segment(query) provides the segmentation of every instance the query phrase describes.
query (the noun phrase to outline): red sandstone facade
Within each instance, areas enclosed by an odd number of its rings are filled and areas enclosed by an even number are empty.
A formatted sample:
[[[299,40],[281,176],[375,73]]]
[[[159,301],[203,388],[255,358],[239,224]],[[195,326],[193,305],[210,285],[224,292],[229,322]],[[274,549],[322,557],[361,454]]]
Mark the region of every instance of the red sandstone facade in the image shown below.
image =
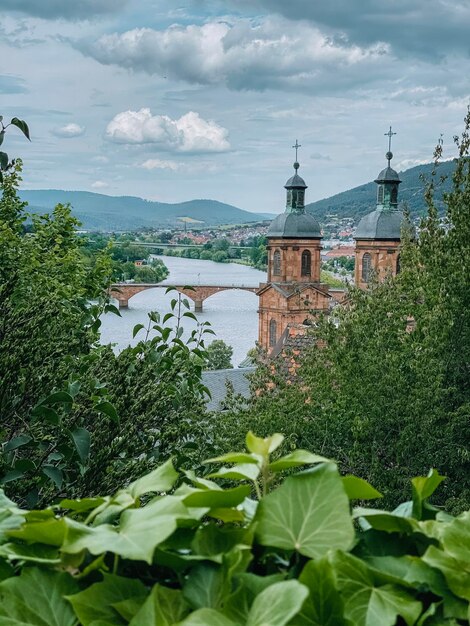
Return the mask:
[[[387,275],[396,275],[399,270],[399,250],[400,240],[361,240],[356,240],[355,259],[355,286],[362,289],[367,289],[372,276],[379,281],[383,281]]]

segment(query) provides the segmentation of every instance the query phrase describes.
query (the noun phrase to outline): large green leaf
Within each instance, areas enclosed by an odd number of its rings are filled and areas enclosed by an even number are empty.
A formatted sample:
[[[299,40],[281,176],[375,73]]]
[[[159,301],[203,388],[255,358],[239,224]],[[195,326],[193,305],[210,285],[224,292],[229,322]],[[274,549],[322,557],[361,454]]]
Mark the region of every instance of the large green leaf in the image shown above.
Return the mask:
[[[158,584],[153,587],[150,594],[141,608],[131,621],[129,626],[154,626],[157,624],[160,626],[172,626],[183,619],[189,612],[189,606],[184,599],[181,591],[168,588]]]
[[[125,490],[130,493],[133,498],[139,497],[147,493],[154,492],[160,493],[169,491],[174,485],[179,476],[180,475],[176,472],[170,459],[160,466],[148,474],[138,479],[129,485]]]
[[[35,520],[33,516],[36,512],[31,512],[27,514],[27,522],[23,524],[21,528],[12,530],[8,532],[8,536],[14,538],[31,543],[40,543],[52,546],[60,547],[64,540],[66,532],[66,523],[64,518],[57,519],[51,511],[45,511],[46,515],[42,516]]]
[[[418,521],[412,518],[403,517],[383,510],[357,507],[353,510],[353,518],[358,518],[362,528],[366,530],[372,528],[390,533],[397,532],[403,534],[411,534],[422,530]]]
[[[208,562],[197,564],[191,571],[184,586],[183,591],[184,597],[187,601],[194,609],[207,608],[220,608],[223,602],[230,592],[230,582],[226,568],[223,566]]]
[[[83,626],[90,626],[96,620],[108,621],[116,625],[128,623],[120,615],[113,605],[133,597],[145,598],[147,594],[147,589],[140,580],[122,577],[104,573],[102,581],[91,585],[84,590],[76,594],[67,597],[80,621]]]
[[[211,556],[220,555],[227,553],[237,544],[251,542],[251,540],[246,529],[242,528],[221,526],[214,523],[210,523],[198,529],[191,544],[192,549],[199,555]]]
[[[289,580],[273,584],[260,593],[255,599],[250,610],[246,624],[246,626],[283,626],[289,622],[300,610],[308,595],[308,589],[298,581],[294,580]]]
[[[470,562],[454,558],[450,555],[434,546],[429,546],[422,558],[429,566],[441,571],[444,576],[451,591],[458,596],[470,601]]]
[[[292,622],[293,626],[341,626],[346,625],[343,612],[344,607],[342,599],[336,587],[335,580],[331,564],[326,557],[318,560],[308,562],[304,568],[298,580],[307,587],[309,591],[309,595],[305,601],[300,612]]]
[[[268,576],[260,576],[250,573],[243,573],[236,576],[236,583],[238,586],[235,592],[230,595],[224,603],[223,611],[225,615],[237,623],[245,624],[252,604],[255,597],[272,584],[285,580],[285,575],[281,574],[276,574]]]
[[[0,583],[0,625],[5,626],[75,626],[76,618],[70,605],[64,597],[68,594],[74,593],[78,589],[78,585],[69,574],[49,571],[33,567],[23,569],[20,576],[9,578]]]
[[[43,563],[51,565],[60,564],[61,560],[57,548],[41,544],[23,544],[7,543],[0,546],[0,556],[10,561],[16,561],[38,563]]]
[[[361,560],[349,554],[338,552],[333,557],[332,562],[339,588],[344,601],[344,615],[356,626],[394,626],[397,620],[397,616],[401,616],[408,626],[414,625],[422,610],[422,604],[415,600],[410,594],[396,586],[388,584],[380,586],[375,586],[373,573]]]
[[[144,507],[137,509],[127,510],[122,513],[119,527],[107,524],[91,527],[68,518],[66,520],[68,531],[62,550],[67,553],[77,553],[85,549],[96,555],[109,551],[128,559],[141,560],[151,563],[155,548],[172,534],[176,530],[178,519],[194,519],[179,499],[173,496],[166,496],[162,498],[156,498]]]
[[[332,549],[347,549],[351,547],[354,537],[354,531],[349,509],[349,501],[342,484],[336,465],[328,463],[319,465],[313,469],[287,478],[283,484],[260,502],[255,518],[257,523],[256,534],[258,541],[263,545],[298,551],[303,555],[313,558],[320,558]]]

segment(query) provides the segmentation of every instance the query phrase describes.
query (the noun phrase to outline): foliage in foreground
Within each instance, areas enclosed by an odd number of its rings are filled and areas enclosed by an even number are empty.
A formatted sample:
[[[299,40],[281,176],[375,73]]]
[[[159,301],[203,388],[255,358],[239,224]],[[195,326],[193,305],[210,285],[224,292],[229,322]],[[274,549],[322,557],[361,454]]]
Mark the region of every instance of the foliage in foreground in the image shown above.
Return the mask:
[[[284,438],[278,434],[262,440],[249,432],[246,440],[248,452],[230,453],[206,462],[227,464],[202,479],[191,470],[178,474],[170,461],[110,496],[62,501],[42,511],[23,511],[0,493],[0,620],[1,624],[43,626],[147,626],[179,624],[187,626],[333,626],[454,625],[468,623],[470,594],[470,511],[453,518],[431,505],[428,500],[443,479],[436,471],[412,480],[413,499],[391,512],[350,506],[351,501],[375,499],[381,495],[368,483],[351,475],[341,477],[334,462],[300,449],[280,458],[273,455]],[[287,470],[290,475],[279,484],[279,474]],[[211,479],[222,479],[223,487]]]

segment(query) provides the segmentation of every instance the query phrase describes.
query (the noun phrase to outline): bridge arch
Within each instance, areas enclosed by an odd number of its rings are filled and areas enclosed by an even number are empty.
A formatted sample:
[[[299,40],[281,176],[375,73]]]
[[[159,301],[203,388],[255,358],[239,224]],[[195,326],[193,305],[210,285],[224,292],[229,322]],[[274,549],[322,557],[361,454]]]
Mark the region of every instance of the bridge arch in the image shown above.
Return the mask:
[[[200,285],[190,288],[187,286],[156,283],[116,283],[110,287],[109,294],[119,302],[119,308],[128,308],[129,302],[134,296],[143,291],[150,289],[160,288],[165,289],[173,287],[180,293],[194,302],[194,308],[195,312],[203,312],[203,302],[208,298],[214,294],[229,290],[242,290],[257,293],[258,286],[234,285]]]

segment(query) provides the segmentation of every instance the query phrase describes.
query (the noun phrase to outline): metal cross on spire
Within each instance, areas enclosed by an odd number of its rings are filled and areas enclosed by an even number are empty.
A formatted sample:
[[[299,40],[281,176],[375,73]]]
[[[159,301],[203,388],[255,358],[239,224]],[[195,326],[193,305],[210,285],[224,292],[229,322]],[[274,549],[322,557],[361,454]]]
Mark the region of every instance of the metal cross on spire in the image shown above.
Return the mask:
[[[388,151],[386,155],[387,160],[389,161],[389,166],[390,164],[390,160],[392,159],[393,155],[391,151],[391,146],[392,136],[393,136],[397,134],[396,132],[392,132],[392,128],[391,125],[388,132],[383,135],[388,136],[389,140],[388,145]]]
[[[294,148],[296,152],[295,160],[297,163],[298,159],[298,148],[302,147],[301,146],[301,144],[299,144],[297,138],[294,146],[291,147]]]

